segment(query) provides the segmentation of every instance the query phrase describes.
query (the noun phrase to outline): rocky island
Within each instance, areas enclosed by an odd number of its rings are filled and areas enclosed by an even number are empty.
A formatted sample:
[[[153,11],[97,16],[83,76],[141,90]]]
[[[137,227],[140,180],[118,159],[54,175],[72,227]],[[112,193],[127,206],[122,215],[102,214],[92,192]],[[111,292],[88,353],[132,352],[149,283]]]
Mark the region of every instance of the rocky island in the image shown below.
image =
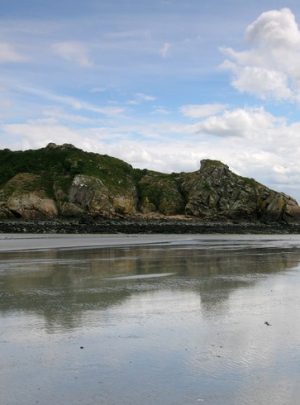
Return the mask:
[[[199,170],[189,173],[175,173],[167,174],[145,169],[137,169],[125,162],[113,157],[83,151],[69,144],[58,145],[51,143],[44,148],[36,150],[16,151],[5,149],[0,151],[0,232],[126,232],[130,233],[143,232],[298,232],[300,228],[300,208],[297,202],[288,195],[274,191],[252,179],[240,176],[232,172],[226,164],[213,160],[202,160]]]

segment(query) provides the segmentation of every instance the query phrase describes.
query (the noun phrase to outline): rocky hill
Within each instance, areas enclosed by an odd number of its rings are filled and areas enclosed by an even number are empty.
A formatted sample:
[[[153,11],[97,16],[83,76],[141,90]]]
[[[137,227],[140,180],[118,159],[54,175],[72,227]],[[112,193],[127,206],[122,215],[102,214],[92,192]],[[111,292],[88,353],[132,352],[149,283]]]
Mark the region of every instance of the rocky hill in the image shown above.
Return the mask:
[[[230,171],[227,165],[215,160],[202,160],[200,168],[197,172],[164,174],[155,171],[135,169],[130,165],[118,159],[105,155],[85,152],[69,144],[59,145],[51,143],[46,147],[36,150],[18,151],[0,150],[0,219],[18,218],[26,220],[60,218],[156,218],[195,218],[206,221],[219,221],[226,220],[256,222],[300,222],[300,208],[295,200],[285,194],[276,192],[252,179],[239,176]]]

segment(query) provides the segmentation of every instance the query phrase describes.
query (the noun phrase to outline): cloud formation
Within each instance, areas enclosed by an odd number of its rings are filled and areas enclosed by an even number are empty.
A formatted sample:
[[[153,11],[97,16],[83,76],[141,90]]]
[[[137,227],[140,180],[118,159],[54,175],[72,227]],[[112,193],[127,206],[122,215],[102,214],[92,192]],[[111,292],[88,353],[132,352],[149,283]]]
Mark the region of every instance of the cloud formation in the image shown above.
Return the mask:
[[[247,109],[240,108],[226,111],[221,115],[212,115],[197,125],[197,133],[202,133],[224,137],[238,137],[252,139],[262,136],[264,132],[282,123],[282,121],[266,111],[262,108],[249,108]]]
[[[262,48],[275,47],[288,47],[292,49],[300,44],[300,33],[294,16],[290,9],[286,8],[279,10],[273,10],[262,13],[253,23],[248,26],[246,32],[248,41],[254,45],[256,45]]]
[[[58,55],[62,58],[67,61],[72,62],[82,67],[89,67],[94,66],[89,56],[88,50],[86,46],[80,42],[72,41],[65,41],[63,42],[59,42],[52,45],[52,49],[54,53]]]
[[[26,61],[27,58],[16,50],[15,46],[12,45],[8,43],[2,42],[0,42],[0,63],[11,63],[22,62]]]
[[[216,104],[194,104],[184,105],[180,107],[180,111],[185,117],[192,118],[202,118],[207,117],[211,115],[217,114],[225,110],[227,106],[223,104],[219,104],[215,103]]]
[[[172,46],[171,43],[167,42],[165,42],[160,49],[159,52],[162,58],[167,58],[167,57],[169,54],[170,50]]]
[[[150,102],[156,100],[156,97],[143,93],[139,92],[141,93],[137,93],[133,96],[135,97],[127,102],[129,103],[127,104],[136,105],[146,102]]]
[[[232,85],[241,92],[246,92],[264,99],[268,98],[278,100],[296,102],[300,102],[300,32],[294,15],[291,10],[287,8],[279,10],[273,10],[262,13],[256,20],[247,27],[246,32],[246,37],[248,45],[248,49],[241,51],[236,51],[231,48],[221,48],[222,52],[229,58],[223,63],[222,67],[229,70],[233,73]]]
[[[52,101],[61,105],[65,105],[75,110],[82,110],[102,114],[108,116],[114,116],[119,115],[124,112],[124,108],[116,106],[98,106],[78,99],[74,97],[61,95],[56,94],[46,90],[22,86],[19,86],[17,90],[21,92],[37,96],[42,98],[48,100]]]

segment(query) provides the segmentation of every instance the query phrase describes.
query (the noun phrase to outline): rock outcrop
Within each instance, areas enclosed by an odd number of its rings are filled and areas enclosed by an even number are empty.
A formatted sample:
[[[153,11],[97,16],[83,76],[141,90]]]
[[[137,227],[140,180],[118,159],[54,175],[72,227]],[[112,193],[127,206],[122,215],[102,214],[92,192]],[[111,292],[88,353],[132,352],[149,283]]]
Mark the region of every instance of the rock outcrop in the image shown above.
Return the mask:
[[[230,171],[229,167],[221,162],[212,160],[203,160],[198,172],[165,174],[152,171],[135,169],[123,161],[104,155],[84,152],[69,144],[57,145],[51,143],[44,149],[12,152],[7,149],[0,151],[0,218],[20,218],[27,219],[85,217],[95,218],[140,217],[150,217],[154,215],[169,218],[173,216],[190,217],[205,221],[220,221],[224,220],[254,222],[300,222],[300,208],[294,199],[282,193],[274,191],[252,179],[239,176]]]
[[[56,204],[54,200],[48,197],[46,192],[41,183],[41,177],[30,173],[19,173],[9,180],[0,191],[0,213],[1,217],[9,216],[10,217],[17,217],[27,219],[51,218],[57,216],[58,212]]]
[[[155,172],[146,171],[145,175],[141,177],[140,181],[138,183],[138,187],[140,194],[139,205],[139,209],[142,213],[147,214],[153,212],[158,212],[164,215],[174,215],[183,213],[185,204],[183,196],[180,190],[179,185],[174,175],[168,175]]]
[[[185,209],[185,214],[205,218],[222,218],[252,220],[253,218],[265,221],[291,221],[300,219],[300,208],[295,200],[285,194],[276,192],[251,179],[239,176],[230,171],[228,166],[218,161],[208,160],[203,160],[199,171],[182,175],[181,180],[181,187],[186,197],[187,202]]]

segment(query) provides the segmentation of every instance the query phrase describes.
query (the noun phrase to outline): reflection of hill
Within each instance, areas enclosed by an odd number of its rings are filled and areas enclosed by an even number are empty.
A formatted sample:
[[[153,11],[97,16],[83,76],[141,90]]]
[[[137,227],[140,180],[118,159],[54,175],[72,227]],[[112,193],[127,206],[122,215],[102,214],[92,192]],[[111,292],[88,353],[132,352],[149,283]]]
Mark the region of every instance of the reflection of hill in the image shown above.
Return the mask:
[[[116,271],[121,262],[118,259],[119,251],[113,252],[109,250],[101,251],[99,256],[93,251],[83,251],[79,252],[71,251],[52,250],[43,252],[9,253],[0,255],[1,270],[0,277],[1,298],[0,311],[32,311],[44,316],[49,326],[58,323],[68,328],[77,325],[82,311],[96,309],[104,309],[112,305],[117,305],[129,296],[129,291],[109,288],[103,284],[103,278],[111,275],[112,259],[115,263],[113,271]],[[125,271],[132,272],[131,268],[127,269],[124,262],[122,267]]]
[[[183,275],[187,273],[189,277],[198,277],[197,281],[193,286],[193,290],[200,294],[202,311],[207,314],[226,311],[226,304],[229,297],[233,291],[238,289],[252,286],[262,277],[296,267],[300,260],[300,252],[295,250],[292,255],[290,250],[281,250],[274,248],[260,249],[222,250],[205,250],[201,252],[190,251],[190,255],[181,266]],[[201,276],[199,280],[199,273]]]
[[[66,328],[71,328],[79,324],[81,315],[88,310],[104,310],[111,306],[119,305],[133,294],[142,294],[150,288],[155,290],[178,289],[197,291],[201,297],[201,307],[206,313],[217,307],[223,307],[232,291],[255,283],[258,275],[265,276],[297,266],[300,260],[300,251],[269,249],[219,250],[161,246],[155,247],[108,248],[96,250],[55,250],[40,252],[4,253],[0,254],[0,291],[1,297],[0,310],[3,314],[8,311],[22,311],[33,312],[43,316],[49,328],[58,324]],[[115,276],[152,274],[153,273],[176,273],[175,277],[141,280],[112,280]]]

